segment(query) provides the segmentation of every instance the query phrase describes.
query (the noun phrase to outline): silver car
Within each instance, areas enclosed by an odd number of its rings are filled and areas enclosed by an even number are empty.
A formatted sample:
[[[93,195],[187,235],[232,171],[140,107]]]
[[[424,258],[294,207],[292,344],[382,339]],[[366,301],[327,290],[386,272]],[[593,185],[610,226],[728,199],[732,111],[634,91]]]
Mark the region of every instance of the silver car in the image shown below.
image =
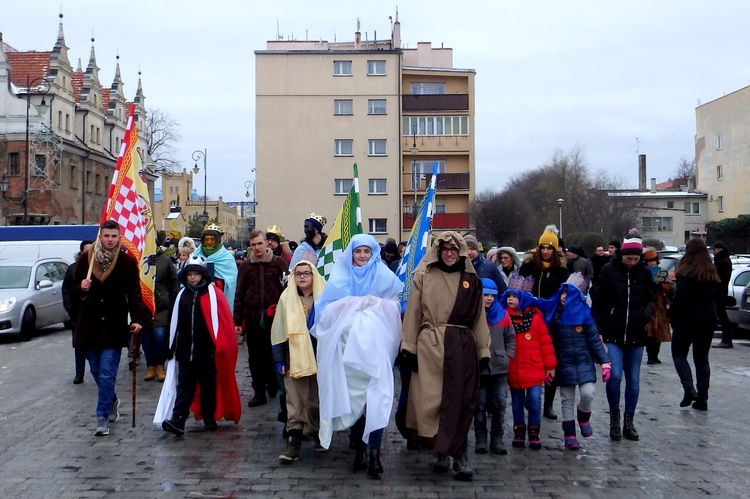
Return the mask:
[[[56,258],[45,258],[41,259],[22,259],[0,260],[0,335],[15,334],[26,340],[30,339],[33,332],[38,328],[69,321],[69,317],[63,306],[61,287],[68,265],[64,260]]]
[[[748,284],[743,291],[742,295],[738,304],[739,308],[738,313],[738,323],[740,330],[750,331],[750,284]]]

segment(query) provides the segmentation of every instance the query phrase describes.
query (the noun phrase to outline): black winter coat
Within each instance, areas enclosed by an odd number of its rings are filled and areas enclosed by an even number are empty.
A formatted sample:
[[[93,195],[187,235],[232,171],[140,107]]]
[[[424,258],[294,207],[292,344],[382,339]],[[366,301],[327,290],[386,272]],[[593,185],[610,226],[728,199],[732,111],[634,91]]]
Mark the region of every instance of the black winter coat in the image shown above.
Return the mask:
[[[592,314],[605,343],[611,343],[628,346],[644,346],[647,340],[646,325],[650,320],[655,308],[652,295],[655,285],[650,272],[642,261],[630,268],[623,264],[618,252],[618,258],[613,260],[602,268],[596,284],[591,290],[592,304]]]
[[[721,281],[718,285],[715,296],[716,298],[717,305],[726,306],[726,299],[729,293],[729,283],[731,279],[732,269],[732,264],[729,252],[725,249],[723,249],[714,255],[714,262],[718,274]]]
[[[713,330],[718,322],[716,298],[719,283],[698,281],[694,278],[677,275],[675,286],[675,295],[670,307],[668,314],[675,330],[688,328]]]
[[[551,267],[547,269],[541,269],[536,267],[533,260],[523,263],[519,270],[519,274],[524,277],[532,276],[534,279],[534,285],[532,293],[535,297],[546,299],[554,295],[559,289],[562,284],[565,283],[569,276],[569,271],[565,266],[557,267]]]

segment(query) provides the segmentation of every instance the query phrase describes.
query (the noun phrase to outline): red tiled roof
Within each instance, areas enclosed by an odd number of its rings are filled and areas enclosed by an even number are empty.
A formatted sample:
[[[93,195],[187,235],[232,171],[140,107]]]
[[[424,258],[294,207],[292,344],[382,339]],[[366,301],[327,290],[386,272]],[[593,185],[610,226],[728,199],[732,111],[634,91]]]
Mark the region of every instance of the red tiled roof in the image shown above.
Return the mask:
[[[682,186],[687,186],[688,182],[688,178],[684,178],[672,179],[671,178],[667,181],[656,185],[656,191],[668,191],[673,190],[680,191]]]
[[[80,100],[80,97],[82,88],[83,80],[85,73],[83,72],[73,72],[71,78],[71,84],[75,97],[75,103],[78,104]]]
[[[26,88],[27,82],[27,76],[31,80],[49,76],[49,71],[50,59],[52,52],[40,52],[31,51],[27,52],[7,52],[6,55],[11,66],[10,73],[11,82],[18,87]]]

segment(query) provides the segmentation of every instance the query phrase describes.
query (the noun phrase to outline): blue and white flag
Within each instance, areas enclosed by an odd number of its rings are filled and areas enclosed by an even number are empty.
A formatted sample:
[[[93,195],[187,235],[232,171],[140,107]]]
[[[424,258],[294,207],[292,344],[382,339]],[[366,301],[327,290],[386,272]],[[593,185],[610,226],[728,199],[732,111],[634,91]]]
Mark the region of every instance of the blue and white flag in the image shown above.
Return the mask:
[[[399,295],[402,313],[405,312],[413,277],[413,272],[427,252],[429,237],[434,209],[434,202],[436,186],[438,162],[434,162],[433,171],[430,183],[424,197],[410,234],[407,245],[397,271],[397,276],[404,284],[403,290]]]

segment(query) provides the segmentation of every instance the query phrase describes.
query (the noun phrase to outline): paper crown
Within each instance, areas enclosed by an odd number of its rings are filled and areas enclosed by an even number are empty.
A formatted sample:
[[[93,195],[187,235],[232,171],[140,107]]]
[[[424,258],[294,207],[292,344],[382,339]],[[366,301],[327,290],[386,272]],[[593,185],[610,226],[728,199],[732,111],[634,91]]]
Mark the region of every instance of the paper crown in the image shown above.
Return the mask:
[[[203,232],[213,231],[219,233],[219,234],[223,234],[223,232],[221,228],[218,224],[214,223],[207,223],[203,228]]]
[[[276,225],[271,225],[273,226],[269,226],[266,230],[266,234],[271,233],[276,234],[281,242],[282,242],[286,239],[282,233],[282,229],[281,227]]]
[[[313,219],[317,221],[322,225],[320,226],[325,226],[327,222],[327,221],[326,217],[320,215],[316,215],[313,211],[308,217],[308,219]]]
[[[582,272],[575,272],[569,276],[566,282],[568,284],[576,286],[585,296],[590,286],[590,282],[588,279],[584,278]]]
[[[518,290],[530,293],[532,292],[534,284],[534,278],[530,276],[525,278],[516,273],[512,273],[509,278],[507,288],[509,290]]]

